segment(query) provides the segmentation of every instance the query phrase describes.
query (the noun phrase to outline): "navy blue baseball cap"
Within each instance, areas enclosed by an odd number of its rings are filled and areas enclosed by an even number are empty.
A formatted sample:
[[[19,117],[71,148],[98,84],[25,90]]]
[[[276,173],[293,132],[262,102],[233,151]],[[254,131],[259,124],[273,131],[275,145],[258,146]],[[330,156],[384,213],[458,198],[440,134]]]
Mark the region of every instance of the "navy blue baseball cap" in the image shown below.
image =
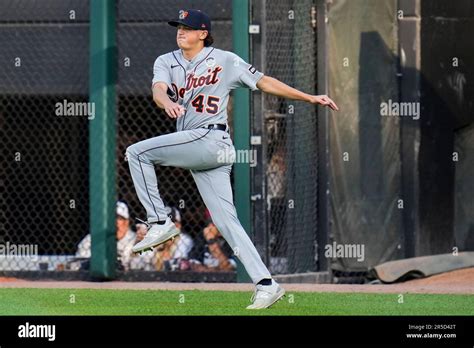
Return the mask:
[[[190,9],[188,10],[183,10],[179,11],[179,19],[175,21],[169,21],[168,24],[175,27],[179,25],[183,25],[191,28],[197,30],[206,30],[211,33],[211,21],[209,16],[205,13],[199,10]]]

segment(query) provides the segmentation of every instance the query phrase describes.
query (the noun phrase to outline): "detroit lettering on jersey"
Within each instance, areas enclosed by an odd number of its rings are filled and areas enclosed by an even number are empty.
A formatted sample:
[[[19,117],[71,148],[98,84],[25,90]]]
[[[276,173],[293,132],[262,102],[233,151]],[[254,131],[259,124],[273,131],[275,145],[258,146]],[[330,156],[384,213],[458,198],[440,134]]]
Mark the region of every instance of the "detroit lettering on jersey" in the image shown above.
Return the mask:
[[[172,86],[171,92],[173,92],[169,95],[174,102],[178,101],[177,95],[178,97],[183,98],[185,91],[188,91],[194,88],[200,87],[204,85],[210,85],[215,84],[219,82],[218,73],[222,71],[222,67],[218,66],[213,69],[214,70],[208,69],[207,74],[202,76],[197,76],[190,74],[187,78],[186,88],[178,88],[175,83],[171,83],[171,88]]]
[[[207,85],[211,85],[215,84],[219,82],[219,80],[217,76],[220,71],[222,71],[222,67],[218,66],[213,69],[214,70],[208,69],[207,74],[208,75],[198,76],[193,75],[195,74],[190,74],[187,79],[187,82],[185,90],[188,91],[194,88],[203,87],[201,86]]]
[[[152,81],[153,85],[159,82],[165,83],[168,87],[168,94],[173,101],[183,105],[186,109],[186,113],[177,119],[177,131],[203,127],[209,124],[227,124],[227,107],[230,91],[239,87],[248,87],[253,90],[257,89],[256,85],[263,76],[257,69],[243,60],[234,53],[210,47],[204,47],[199,54],[190,61],[185,59],[180,49],[160,56],[155,61],[153,71],[154,75]]]

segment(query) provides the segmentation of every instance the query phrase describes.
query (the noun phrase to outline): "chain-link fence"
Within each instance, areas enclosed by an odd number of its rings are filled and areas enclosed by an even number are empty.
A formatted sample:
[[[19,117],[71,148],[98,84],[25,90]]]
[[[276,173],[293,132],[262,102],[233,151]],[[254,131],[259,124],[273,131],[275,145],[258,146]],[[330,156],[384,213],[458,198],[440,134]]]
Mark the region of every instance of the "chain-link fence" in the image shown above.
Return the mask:
[[[151,94],[152,66],[157,56],[171,51],[176,50],[176,29],[167,24],[170,19],[177,18],[180,10],[187,8],[198,8],[210,15],[213,20],[213,36],[215,40],[214,46],[226,50],[232,50],[231,42],[225,38],[231,36],[231,1],[185,1],[177,2],[150,0],[148,1],[121,1],[118,11],[118,58],[119,64],[118,87],[118,149],[117,157],[119,197],[128,203],[134,216],[145,218],[146,214],[137,197],[129,171],[128,163],[124,161],[124,154],[127,146],[145,139],[176,131],[175,122],[169,118],[154,104]],[[224,273],[235,271],[235,261],[232,267],[223,268],[207,247],[205,235],[215,230],[215,226],[211,223],[193,179],[189,171],[171,167],[155,167],[161,194],[165,203],[178,209],[181,220],[177,222],[183,233],[173,242],[169,242],[154,252],[132,257],[130,264],[131,270],[149,270],[164,271],[185,270],[182,280],[202,280],[201,272],[220,270]],[[221,239],[220,246],[232,262],[234,256],[227,244]],[[216,272],[215,279],[229,279],[220,277]]]
[[[88,1],[53,1],[47,2],[5,0],[0,3],[0,97],[1,195],[1,226],[0,243],[3,247],[0,254],[0,270],[51,270],[60,269],[67,259],[67,255],[72,255],[81,236],[88,231],[88,148],[87,144],[88,118],[68,116],[66,103],[82,103],[88,100]]]
[[[30,0],[5,0],[0,3],[0,129],[2,161],[1,170],[1,203],[0,270],[4,273],[19,271],[86,271],[89,265],[90,249],[89,193],[89,121],[95,117],[93,107],[87,103],[89,96],[89,1],[78,0],[37,2]],[[117,117],[117,199],[125,203],[117,206],[118,266],[123,275],[150,273],[165,275],[161,279],[176,280],[233,280],[235,267],[222,268],[207,247],[204,235],[215,232],[189,171],[168,167],[157,167],[156,172],[164,202],[171,207],[176,222],[183,231],[180,237],[153,252],[132,256],[129,249],[143,233],[135,218],[145,218],[146,214],[137,197],[124,154],[128,146],[141,140],[175,131],[175,123],[155,106],[151,94],[152,67],[157,56],[176,49],[175,29],[167,24],[182,8],[198,8],[209,14],[213,21],[214,47],[232,51],[232,25],[231,0],[206,1],[120,0],[117,4],[117,64],[118,76],[116,105]],[[290,273],[316,270],[317,137],[315,107],[254,92],[254,105],[261,104],[261,110],[254,109],[252,122],[262,130],[262,165],[254,168],[252,174],[254,182],[261,180],[264,187],[261,203],[254,201],[254,241],[273,273]],[[316,56],[313,1],[256,0],[252,2],[253,19],[261,23],[263,41],[252,49],[253,64],[265,73],[309,93],[315,92]],[[220,246],[231,260],[234,256],[223,240]],[[26,257],[19,252],[20,247],[32,247],[25,250],[37,257]]]
[[[11,1],[0,3],[0,27],[2,47],[0,54],[1,75],[0,88],[0,110],[2,158],[1,232],[0,241],[2,248],[0,270],[5,272],[24,271],[88,270],[91,250],[89,215],[89,170],[88,141],[89,121],[94,115],[82,115],[77,108],[88,101],[89,63],[89,1],[46,1],[40,5],[35,1]],[[209,277],[201,274],[218,270],[235,274],[235,261],[223,270],[207,247],[204,234],[215,234],[215,229],[207,213],[189,171],[168,167],[155,168],[164,202],[173,208],[173,217],[183,232],[178,238],[151,253],[135,256],[129,252],[141,234],[140,226],[136,226],[136,217],[145,218],[146,214],[138,200],[124,155],[126,147],[141,140],[175,131],[175,123],[154,105],[151,95],[152,67],[157,56],[176,49],[176,29],[168,25],[167,21],[177,17],[180,9],[192,7],[200,8],[213,18],[215,46],[227,50],[231,50],[231,1],[186,1],[176,2],[155,0],[131,1],[117,1],[117,17],[118,75],[116,109],[117,113],[117,198],[126,204],[117,207],[118,269],[128,271],[138,270],[172,272],[178,270],[190,271],[184,279],[192,280],[233,279],[225,275]],[[222,238],[219,246],[232,262],[234,256]]]
[[[258,221],[254,229],[265,231],[259,240],[265,258],[273,273],[297,273],[317,270],[317,201],[318,197],[317,184],[318,173],[317,130],[316,108],[308,103],[292,101],[267,94],[257,94],[254,100],[254,131],[262,134],[262,145],[261,154],[264,159],[262,166],[254,168],[254,180],[262,182],[263,199],[260,204],[261,208],[253,212],[266,217]],[[253,21],[260,24],[260,32],[253,41],[253,54],[265,73],[307,93],[316,94],[316,3],[311,0],[300,1],[284,0],[253,0]]]

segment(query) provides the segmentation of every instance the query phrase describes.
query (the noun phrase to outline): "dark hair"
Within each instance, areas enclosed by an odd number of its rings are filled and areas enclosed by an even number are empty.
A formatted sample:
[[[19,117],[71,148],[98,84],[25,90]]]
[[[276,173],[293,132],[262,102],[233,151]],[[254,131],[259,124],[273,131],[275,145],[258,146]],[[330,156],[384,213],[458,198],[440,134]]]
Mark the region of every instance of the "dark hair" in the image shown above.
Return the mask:
[[[214,40],[211,34],[211,33],[208,32],[208,34],[204,40],[204,46],[207,47],[211,46],[213,44]]]

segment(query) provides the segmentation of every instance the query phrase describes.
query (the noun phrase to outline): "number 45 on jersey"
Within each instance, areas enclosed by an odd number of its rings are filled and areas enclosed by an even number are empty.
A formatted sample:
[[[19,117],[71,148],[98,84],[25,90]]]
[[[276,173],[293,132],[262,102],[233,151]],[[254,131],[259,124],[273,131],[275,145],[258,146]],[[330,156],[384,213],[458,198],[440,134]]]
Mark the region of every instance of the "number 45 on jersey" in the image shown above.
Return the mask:
[[[201,113],[205,112],[209,114],[217,114],[219,108],[219,104],[220,98],[215,96],[210,96],[212,95],[207,96],[204,94],[200,94],[195,97],[191,103],[191,105],[195,108],[196,112]]]

